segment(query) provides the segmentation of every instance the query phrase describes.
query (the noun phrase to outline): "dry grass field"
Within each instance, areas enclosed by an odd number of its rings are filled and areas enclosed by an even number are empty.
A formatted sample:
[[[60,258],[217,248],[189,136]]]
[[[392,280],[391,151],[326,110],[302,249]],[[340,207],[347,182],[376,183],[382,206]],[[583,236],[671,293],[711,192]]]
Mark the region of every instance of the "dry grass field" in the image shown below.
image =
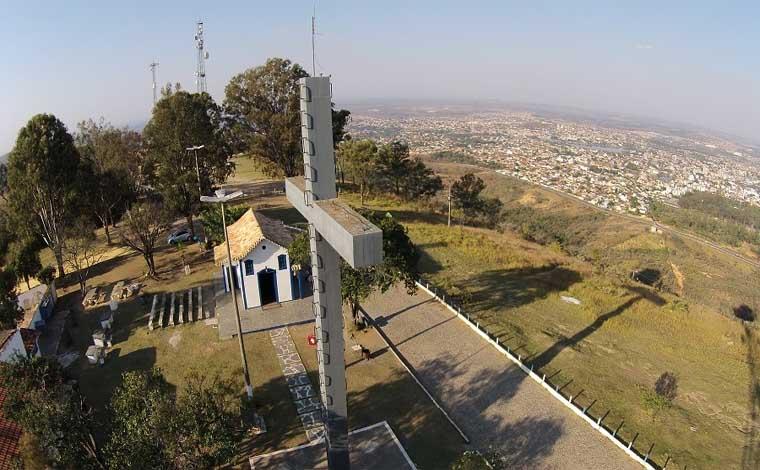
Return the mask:
[[[669,456],[672,464],[694,468],[756,468],[759,422],[752,415],[760,400],[756,387],[757,330],[732,319],[732,308],[741,304],[758,306],[759,273],[729,257],[692,242],[647,230],[648,226],[613,216],[596,217],[592,210],[547,191],[485,171],[490,195],[502,198],[506,207],[529,206],[538,214],[561,218],[571,234],[568,245],[531,243],[512,230],[500,231],[456,226],[447,229],[445,215],[432,213],[424,207],[381,198],[368,201],[368,207],[390,212],[403,221],[422,254],[420,267],[425,276],[457,298],[480,322],[561,385],[572,380],[563,390],[585,407],[593,402],[592,415],[599,416],[611,409],[604,422],[614,428],[624,421],[620,433],[629,441],[638,433],[634,446],[644,454],[654,444],[653,456],[662,465]],[[650,400],[655,379],[666,370],[678,376],[678,394],[671,407],[659,408]],[[663,276],[660,290],[629,279],[631,271],[652,268]],[[449,164],[435,164],[438,173],[452,178],[471,168]],[[562,300],[562,295],[579,299],[580,306]]]

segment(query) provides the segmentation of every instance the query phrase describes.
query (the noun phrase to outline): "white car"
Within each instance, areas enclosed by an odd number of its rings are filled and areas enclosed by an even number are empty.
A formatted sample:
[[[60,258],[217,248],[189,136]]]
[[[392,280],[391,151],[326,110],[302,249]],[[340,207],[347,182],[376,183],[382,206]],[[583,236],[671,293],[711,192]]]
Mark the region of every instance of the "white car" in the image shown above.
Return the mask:
[[[190,231],[186,229],[182,229],[171,233],[166,241],[170,245],[174,244],[187,242],[191,240],[191,236]]]

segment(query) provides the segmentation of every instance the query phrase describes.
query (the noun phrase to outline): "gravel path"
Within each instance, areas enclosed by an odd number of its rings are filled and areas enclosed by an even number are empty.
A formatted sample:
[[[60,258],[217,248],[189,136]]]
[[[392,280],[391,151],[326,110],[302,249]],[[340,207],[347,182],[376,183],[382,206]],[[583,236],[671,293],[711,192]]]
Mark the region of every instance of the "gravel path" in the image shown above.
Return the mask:
[[[642,469],[640,465],[560,403],[481,338],[453,314],[421,290],[414,296],[409,296],[401,289],[392,289],[387,293],[373,296],[363,305],[416,371],[423,382],[470,438],[474,448],[498,450],[508,458],[512,469]]]

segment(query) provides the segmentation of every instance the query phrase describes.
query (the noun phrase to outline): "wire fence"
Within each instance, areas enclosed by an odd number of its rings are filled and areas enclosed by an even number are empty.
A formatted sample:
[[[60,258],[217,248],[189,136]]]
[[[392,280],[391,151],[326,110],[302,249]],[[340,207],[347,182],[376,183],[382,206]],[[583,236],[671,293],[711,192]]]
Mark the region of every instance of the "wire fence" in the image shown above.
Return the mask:
[[[538,368],[534,368],[534,364],[529,361],[531,357],[518,352],[523,346],[514,347],[508,343],[509,339],[504,339],[490,331],[486,325],[482,324],[479,318],[465,311],[455,298],[423,278],[418,278],[417,284],[456,315],[513,362],[532,379],[541,385],[552,395],[584,420],[595,429],[614,443],[631,457],[646,468],[653,469],[665,469],[670,463],[670,468],[677,468],[668,455],[660,465],[652,460],[652,453],[655,447],[655,442],[645,448],[638,447],[636,442],[639,438],[639,432],[629,431],[633,437],[628,440],[623,437],[622,432],[625,427],[625,421],[611,423],[609,417],[612,410],[595,415],[591,408],[600,409],[596,400],[587,401],[584,406],[579,399],[584,389],[572,394],[567,391],[573,379],[559,381],[553,380],[559,375],[559,371],[549,375],[544,371]],[[688,468],[683,466],[683,470]]]

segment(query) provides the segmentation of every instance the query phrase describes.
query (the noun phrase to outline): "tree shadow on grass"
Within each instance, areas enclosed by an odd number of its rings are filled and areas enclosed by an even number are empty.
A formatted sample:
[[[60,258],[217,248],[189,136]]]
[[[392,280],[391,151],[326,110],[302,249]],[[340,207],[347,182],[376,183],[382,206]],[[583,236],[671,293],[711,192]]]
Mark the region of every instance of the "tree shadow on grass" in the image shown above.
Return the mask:
[[[122,354],[120,348],[116,347],[109,352],[103,365],[94,365],[88,364],[86,358],[81,358],[82,364],[79,369],[78,376],[80,389],[94,408],[100,412],[105,410],[115,389],[122,383],[122,375],[127,372],[149,370],[156,364],[156,350],[153,346]]]
[[[446,246],[446,243],[442,242],[435,242],[431,243],[424,243],[416,245],[420,257],[418,261],[417,266],[420,272],[428,274],[434,274],[441,271],[443,267],[434,257],[429,254],[427,250],[433,248]]]
[[[259,435],[246,434],[241,441],[237,450],[237,457],[230,463],[229,468],[241,466],[248,469],[248,458],[252,456],[271,452],[303,444],[307,442],[301,423],[296,414],[295,408],[284,376],[279,376],[274,379],[254,387],[254,405],[256,412],[264,418],[267,428],[267,432]],[[241,400],[245,399],[241,393]],[[242,373],[242,368],[237,372]]]
[[[547,266],[486,271],[473,277],[468,283],[468,292],[472,299],[466,305],[471,310],[477,312],[508,307],[513,308],[547,297],[551,292],[564,291],[582,280],[582,276],[576,271],[553,264]]]

